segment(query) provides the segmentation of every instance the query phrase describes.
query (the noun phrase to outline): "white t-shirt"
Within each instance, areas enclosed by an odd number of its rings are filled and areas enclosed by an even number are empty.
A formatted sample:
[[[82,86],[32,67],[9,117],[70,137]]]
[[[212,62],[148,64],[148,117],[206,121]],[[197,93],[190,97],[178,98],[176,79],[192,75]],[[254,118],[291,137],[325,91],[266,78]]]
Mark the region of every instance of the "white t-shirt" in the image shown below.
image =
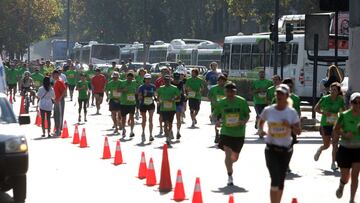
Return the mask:
[[[39,108],[42,110],[48,111],[52,111],[53,107],[53,104],[52,99],[55,98],[55,94],[53,89],[54,88],[50,87],[49,91],[45,91],[47,90],[42,86],[41,86],[38,91],[37,95],[40,100],[39,103]]]
[[[261,118],[267,122],[268,126],[267,137],[266,135],[265,142],[268,144],[276,145],[277,146],[288,147],[291,145],[292,141],[291,133],[291,129],[283,124],[284,121],[286,121],[291,125],[295,124],[300,122],[300,120],[296,110],[290,107],[286,107],[285,109],[280,111],[275,108],[275,104],[265,108],[260,116]]]

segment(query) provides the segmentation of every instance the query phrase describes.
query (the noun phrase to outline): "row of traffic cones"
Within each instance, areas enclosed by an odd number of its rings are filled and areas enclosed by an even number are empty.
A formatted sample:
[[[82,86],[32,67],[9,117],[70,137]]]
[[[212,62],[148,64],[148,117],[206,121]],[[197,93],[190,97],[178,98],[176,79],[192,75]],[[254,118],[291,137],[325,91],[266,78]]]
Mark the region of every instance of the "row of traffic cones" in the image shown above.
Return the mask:
[[[75,129],[73,139],[72,144],[80,144],[79,147],[81,148],[85,148],[89,147],[87,143],[86,130],[84,127],[82,130],[81,140],[79,134],[78,125],[75,125]],[[62,138],[66,138],[69,136],[65,134],[67,133],[65,133],[64,137],[62,133]]]
[[[114,160],[113,164],[116,166],[120,165],[124,163],[123,161],[121,149],[120,140],[118,140],[116,144],[116,147]],[[104,142],[103,154],[102,159],[111,159],[111,155],[110,148],[108,140],[108,138],[106,135]]]

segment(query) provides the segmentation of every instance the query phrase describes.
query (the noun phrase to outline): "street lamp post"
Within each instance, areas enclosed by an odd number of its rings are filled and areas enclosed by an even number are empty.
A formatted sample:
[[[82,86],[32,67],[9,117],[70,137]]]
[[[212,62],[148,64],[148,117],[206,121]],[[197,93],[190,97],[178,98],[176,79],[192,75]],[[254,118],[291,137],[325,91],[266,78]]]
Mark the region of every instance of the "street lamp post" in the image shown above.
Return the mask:
[[[66,55],[68,59],[70,54],[69,52],[70,44],[69,39],[70,41],[70,0],[67,0],[67,10],[66,14],[67,18],[66,39]]]
[[[279,0],[275,0],[275,11],[274,28],[274,75],[276,75],[278,71],[278,44],[279,40],[278,29],[279,11]]]
[[[32,0],[28,0],[28,5],[27,3],[28,11],[28,40],[27,38],[28,42],[27,58],[27,67],[29,67],[30,63],[30,54],[31,38],[31,6]]]

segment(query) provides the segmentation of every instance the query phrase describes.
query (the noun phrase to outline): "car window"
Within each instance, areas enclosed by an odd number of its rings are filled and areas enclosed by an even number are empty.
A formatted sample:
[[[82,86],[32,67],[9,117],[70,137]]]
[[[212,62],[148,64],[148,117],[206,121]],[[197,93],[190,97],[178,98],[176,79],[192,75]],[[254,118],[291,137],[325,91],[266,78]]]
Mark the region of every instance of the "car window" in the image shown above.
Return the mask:
[[[17,123],[16,118],[12,110],[12,108],[8,102],[5,98],[0,98],[0,123]]]

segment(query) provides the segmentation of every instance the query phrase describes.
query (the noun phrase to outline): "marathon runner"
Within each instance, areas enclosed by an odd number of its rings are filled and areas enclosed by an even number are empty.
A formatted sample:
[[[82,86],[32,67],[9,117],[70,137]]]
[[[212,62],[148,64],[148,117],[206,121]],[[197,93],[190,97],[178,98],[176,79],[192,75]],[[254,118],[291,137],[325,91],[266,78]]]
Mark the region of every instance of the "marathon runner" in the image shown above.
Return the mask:
[[[151,142],[154,140],[152,132],[153,132],[153,116],[155,108],[155,105],[154,100],[156,100],[156,95],[155,97],[156,89],[155,85],[151,84],[151,78],[152,78],[151,74],[145,74],[144,77],[144,81],[145,83],[139,87],[138,91],[139,103],[140,103],[139,108],[141,113],[142,119],[142,142],[146,142],[145,131],[147,119],[147,112],[149,112],[149,134],[150,132],[149,141]]]
[[[229,83],[225,85],[225,95],[227,96],[219,101],[214,112],[217,118],[216,126],[220,128],[221,127],[219,144],[219,148],[225,152],[225,165],[227,170],[228,178],[228,186],[233,186],[233,165],[238,159],[242,148],[244,143],[246,123],[248,122],[250,110],[246,100],[241,97],[236,95],[237,89],[235,83]]]
[[[208,94],[208,99],[210,100],[211,104],[211,112],[210,119],[212,123],[215,123],[216,121],[216,115],[214,114],[214,110],[215,110],[218,103],[221,99],[225,98],[225,86],[227,79],[224,75],[220,75],[217,80],[217,85],[211,87],[211,88]],[[219,132],[216,126],[215,127],[215,143],[218,143],[220,137]]]
[[[106,101],[109,102],[109,110],[111,113],[112,118],[113,122],[114,134],[118,133],[119,128],[122,129],[121,122],[121,115],[120,110],[121,112],[120,99],[121,94],[120,90],[121,82],[119,79],[119,73],[117,72],[113,72],[112,75],[112,80],[109,81],[106,86],[105,90],[107,98]]]
[[[144,83],[144,77],[147,72],[144,68],[140,68],[138,71],[137,75],[135,76],[135,80],[137,84],[138,89],[141,85],[145,84]],[[135,96],[136,96],[136,104],[135,119],[138,120],[139,120],[139,107],[140,103],[138,97],[138,91]]]
[[[18,74],[16,69],[14,65],[10,65],[6,70],[6,80],[8,88],[8,94],[12,95],[13,101],[16,102],[16,98],[15,97],[17,90],[17,81],[18,83],[17,74]]]
[[[100,107],[103,101],[104,94],[104,90],[107,82],[106,78],[101,72],[100,68],[96,68],[95,71],[95,75],[91,80],[92,91],[92,95],[94,95],[95,99],[96,107],[97,111],[96,112],[97,115],[100,115]]]
[[[133,131],[135,122],[134,121],[134,116],[136,104],[136,100],[135,95],[137,93],[138,87],[136,82],[134,79],[134,75],[133,71],[131,71],[126,74],[127,79],[125,81],[121,81],[120,87],[121,95],[120,99],[121,109],[121,113],[122,119],[121,117],[123,129],[122,135],[124,139],[126,136],[126,132],[125,128],[126,122],[126,117],[129,113],[130,127],[130,136],[131,138],[135,136],[134,132]]]
[[[276,90],[275,92],[277,86],[278,86],[282,83],[281,78],[279,75],[274,75],[272,78],[273,85],[267,89],[267,94],[266,92],[267,100],[268,104],[272,104],[273,103],[273,99],[275,99],[275,94]]]
[[[180,98],[180,92],[178,88],[172,85],[171,84],[171,79],[170,75],[164,75],[164,85],[160,87],[157,91],[160,107],[160,112],[162,116],[162,118],[164,122],[164,128],[166,140],[167,145],[171,146],[171,139],[173,139],[172,125],[176,111],[176,103]]]
[[[42,74],[45,76],[51,76],[53,72],[55,69],[53,65],[51,64],[49,60],[48,59],[45,63],[45,64],[42,69]]]
[[[75,66],[71,65],[69,70],[66,71],[65,74],[67,78],[67,82],[70,94],[70,101],[73,101],[73,93],[76,86],[76,84],[78,76],[77,76],[78,74],[76,70],[75,71]]]
[[[360,93],[358,92],[352,94],[350,98],[350,102],[351,108],[346,111],[341,113],[335,125],[334,130],[335,131],[333,140],[334,146],[336,146],[341,136],[340,145],[337,152],[336,160],[340,168],[341,174],[339,187],[336,191],[336,195],[339,199],[342,197],[344,188],[351,177],[350,203],[355,203],[355,198],[358,186],[358,178],[360,170]]]
[[[30,96],[30,99],[33,105],[34,105],[34,101],[36,96],[35,92],[33,90],[33,85],[34,87],[33,80],[31,77],[31,73],[29,71],[25,71],[23,75],[23,76],[19,82],[20,88],[19,87],[21,95],[22,96],[26,96],[24,95],[28,92]]]
[[[112,65],[109,69],[108,67],[107,74],[107,78],[111,78],[112,76],[112,74],[115,70],[116,66],[116,62],[112,62]],[[121,72],[116,71],[119,73]]]
[[[31,76],[33,80],[34,88],[35,92],[38,92],[39,89],[42,85],[44,77],[45,76],[40,73],[40,69],[39,67],[35,67],[35,71]],[[35,98],[34,99],[35,101]]]
[[[276,104],[266,107],[260,115],[259,124],[259,136],[266,136],[265,140],[266,144],[265,155],[266,163],[271,179],[270,198],[272,203],[280,203],[283,193],[286,174],[293,151],[292,142],[292,133],[299,135],[301,132],[299,116],[293,108],[289,106],[289,102],[290,90],[288,86],[283,83],[276,88]],[[264,132],[264,125],[266,121],[268,125],[268,132]]]
[[[89,83],[85,74],[81,72],[80,76],[81,80],[77,82],[76,90],[78,91],[78,99],[79,107],[78,111],[79,115],[78,118],[78,122],[81,122],[81,112],[83,107],[84,109],[84,121],[87,122],[87,107],[88,99]]]
[[[178,101],[176,101],[176,111],[177,129],[177,133],[176,138],[178,141],[181,137],[180,128],[181,130],[182,120],[182,116],[184,109],[184,105],[186,105],[186,101],[184,83],[183,78],[179,72],[175,72],[173,75],[173,78],[172,85],[176,86],[179,89],[180,93],[180,97]]]
[[[203,82],[205,82],[200,78],[198,76],[200,71],[196,68],[191,71],[192,77],[188,79],[187,80],[185,84],[186,93],[189,100],[189,105],[190,113],[192,121],[192,126],[190,127],[194,127],[197,123],[197,121],[196,117],[200,109],[201,99],[202,95],[201,94],[203,86]]]
[[[160,77],[157,78],[154,84],[157,90],[162,86],[164,85],[164,76],[166,75],[170,75],[170,71],[169,68],[165,67],[161,67],[160,69],[161,73]],[[159,135],[162,135],[163,133],[163,122],[162,115],[160,111],[160,105],[158,102],[157,107],[157,114],[159,114],[159,120],[160,130]]]
[[[344,99],[342,95],[341,87],[340,83],[334,82],[336,83],[331,84],[330,89],[330,95],[324,95],[316,105],[315,110],[317,113],[322,114],[320,126],[321,126],[320,131],[321,137],[322,135],[323,144],[316,152],[313,159],[317,162],[322,152],[322,151],[328,149],[332,142],[333,134],[333,128],[337,119],[338,119],[338,114],[345,110],[345,106]],[[336,171],[337,167],[335,163],[336,153],[336,147],[333,147],[332,154],[332,158],[331,169]]]
[[[208,90],[210,90],[213,86],[217,85],[218,79],[218,78],[220,75],[220,73],[218,73],[217,68],[218,68],[218,64],[215,62],[211,62],[209,66],[210,66],[210,70],[206,73],[205,78],[205,79],[207,83]]]
[[[92,79],[95,75],[95,71],[93,65],[94,64],[89,64],[89,68],[85,73],[89,86],[89,89],[92,90],[93,88],[91,83]],[[91,99],[91,106],[95,106],[94,101],[94,94],[92,94],[92,91],[88,91],[88,104],[87,104],[89,107],[90,97]]]

